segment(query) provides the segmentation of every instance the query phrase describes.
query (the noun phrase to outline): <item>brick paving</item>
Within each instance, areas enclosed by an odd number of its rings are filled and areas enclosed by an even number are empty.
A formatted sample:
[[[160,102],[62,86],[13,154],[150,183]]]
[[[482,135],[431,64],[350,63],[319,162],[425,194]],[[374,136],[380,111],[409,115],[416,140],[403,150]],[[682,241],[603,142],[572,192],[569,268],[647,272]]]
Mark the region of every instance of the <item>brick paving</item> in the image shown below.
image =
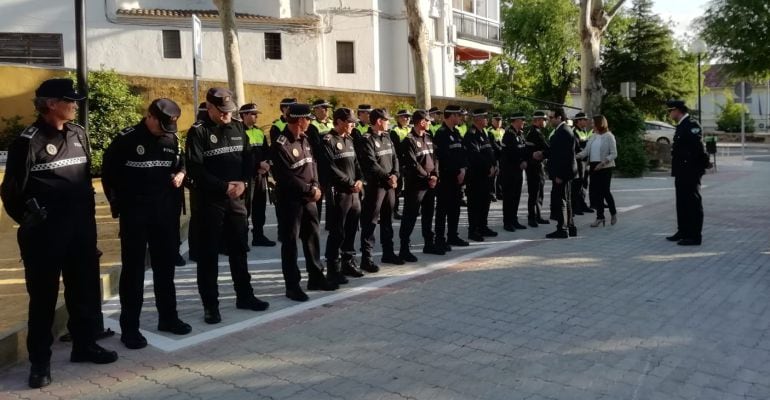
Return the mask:
[[[579,238],[553,241],[541,239],[553,226],[500,235],[493,242],[450,253],[451,257],[420,257],[420,263],[399,267],[385,267],[382,273],[359,279],[338,293],[313,294],[310,308],[283,299],[277,249],[256,249],[250,254],[257,295],[271,301],[271,310],[261,314],[234,310],[227,268],[221,267],[223,325],[212,327],[204,325],[190,266],[179,269],[180,311],[195,331],[188,337],[160,336],[154,327],[155,315],[149,286],[142,324],[153,346],[137,351],[126,350],[115,337],[102,343],[119,351],[120,361],[104,366],[69,364],[66,344],[54,344],[53,384],[43,390],[26,389],[27,363],[18,364],[0,373],[0,399],[78,398],[185,399],[770,399],[770,317],[769,302],[770,230],[766,219],[770,162],[758,161],[744,163],[721,159],[719,173],[704,177],[705,230],[703,246],[682,248],[662,239],[674,230],[673,179],[665,177],[613,180],[617,203],[622,209],[619,225],[590,229],[591,216],[579,217]],[[116,318],[114,301],[105,305],[109,325]],[[491,223],[499,228],[499,210],[492,212]]]

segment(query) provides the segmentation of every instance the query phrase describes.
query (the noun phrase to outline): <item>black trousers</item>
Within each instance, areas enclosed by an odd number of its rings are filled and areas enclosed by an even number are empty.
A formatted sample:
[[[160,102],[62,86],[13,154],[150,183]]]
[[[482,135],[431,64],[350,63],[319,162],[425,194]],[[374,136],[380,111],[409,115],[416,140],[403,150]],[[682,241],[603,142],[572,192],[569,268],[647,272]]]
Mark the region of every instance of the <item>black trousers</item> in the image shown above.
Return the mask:
[[[503,193],[503,219],[504,225],[511,225],[518,221],[517,213],[520,204],[520,200],[523,183],[523,171],[518,168],[518,166],[514,166],[510,171],[504,171],[500,179],[502,181]]]
[[[559,184],[552,182],[551,196],[550,201],[551,219],[557,221],[557,230],[562,230],[568,227],[574,227],[573,213],[571,199],[571,181],[563,181]]]
[[[588,176],[588,168],[586,168],[586,164],[581,160],[577,160],[577,173],[576,178],[572,180],[571,187],[571,201],[573,210],[577,210],[581,211],[589,206],[586,202],[586,192]]]
[[[199,245],[199,238],[197,232],[199,224],[198,220],[200,217],[200,211],[197,210],[199,201],[199,195],[197,191],[193,189],[189,189],[189,207],[190,217],[188,225],[188,259],[191,261],[197,261],[197,252]]]
[[[149,249],[152,271],[155,298],[159,321],[172,321],[177,319],[176,294],[174,282],[175,268],[174,261],[177,251],[178,210],[174,203],[176,199],[160,198],[156,202],[132,205],[121,209],[120,222],[121,257],[122,265],[119,286],[119,293],[121,306],[120,323],[123,332],[139,330],[139,319],[143,303],[144,293],[145,263],[146,250]]]
[[[423,188],[415,184],[410,184],[408,181],[405,189],[404,212],[399,231],[399,235],[401,248],[408,248],[410,241],[410,237],[416,224],[418,213],[421,215],[421,223],[422,235],[426,244],[433,243],[434,235],[432,227],[435,205],[435,189]]]
[[[199,240],[197,254],[197,280],[198,288],[204,307],[217,307],[219,303],[218,298],[218,258],[220,243],[225,246],[228,257],[230,270],[234,285],[235,293],[238,298],[247,298],[254,295],[247,263],[248,241],[248,226],[244,199],[237,199],[209,200],[201,198],[198,208],[200,227],[196,230]]]
[[[49,363],[51,356],[51,346],[53,342],[52,329],[59,290],[59,281],[61,275],[65,287],[64,298],[69,317],[67,325],[73,341],[73,349],[82,348],[94,342],[96,332],[101,323],[101,291],[98,260],[96,256],[96,225],[93,211],[80,211],[70,210],[68,215],[50,213],[46,220],[34,225],[22,224],[17,233],[18,242],[25,269],[26,286],[29,296],[27,348],[30,361],[34,364]]]
[[[526,176],[528,188],[528,219],[532,220],[541,218],[541,210],[543,203],[544,194],[545,176],[544,170],[542,164],[536,163],[529,166],[526,171]]]
[[[469,224],[468,229],[469,235],[476,232],[481,233],[481,231],[488,227],[487,222],[490,206],[489,177],[485,174],[472,173],[468,175],[468,179],[466,185],[467,189],[468,219]]]
[[[355,239],[359,223],[361,211],[361,201],[358,193],[345,193],[336,191],[328,197],[333,197],[333,202],[327,206],[327,214],[326,227],[329,233],[326,243],[326,247],[325,256],[328,262],[338,260],[341,252],[344,259],[348,259],[355,256]]]
[[[315,202],[307,202],[302,199],[295,199],[284,196],[279,196],[280,209],[278,223],[281,228],[280,233],[282,270],[287,290],[300,288],[301,277],[298,264],[297,238],[302,241],[304,255],[309,281],[324,278],[320,258],[320,232],[317,206]]]
[[[361,217],[361,246],[362,258],[370,257],[375,243],[374,233],[378,220],[380,227],[380,241],[384,252],[393,252],[393,231],[392,224],[393,210],[395,199],[395,190],[385,188],[377,187],[373,184],[367,184],[365,188]]]
[[[458,228],[460,213],[460,200],[462,195],[461,188],[451,176],[445,181],[439,182],[436,190],[437,202],[436,211],[435,234],[437,243],[445,243],[448,238],[453,238],[458,237]]]
[[[678,232],[682,234],[684,238],[697,239],[701,239],[703,223],[704,213],[700,191],[700,176],[677,176],[675,179],[676,204]]]
[[[251,193],[250,215],[252,224],[252,232],[254,237],[264,236],[264,225],[266,220],[267,194],[267,175],[257,174],[253,182]]]
[[[589,196],[590,195],[590,203],[595,207],[597,214],[597,219],[604,219],[604,205],[606,201],[608,207],[611,215],[615,215],[617,212],[614,200],[610,190],[612,175],[612,168],[605,168],[597,170],[594,168],[600,163],[596,162],[592,162],[590,165],[590,175],[591,175]]]

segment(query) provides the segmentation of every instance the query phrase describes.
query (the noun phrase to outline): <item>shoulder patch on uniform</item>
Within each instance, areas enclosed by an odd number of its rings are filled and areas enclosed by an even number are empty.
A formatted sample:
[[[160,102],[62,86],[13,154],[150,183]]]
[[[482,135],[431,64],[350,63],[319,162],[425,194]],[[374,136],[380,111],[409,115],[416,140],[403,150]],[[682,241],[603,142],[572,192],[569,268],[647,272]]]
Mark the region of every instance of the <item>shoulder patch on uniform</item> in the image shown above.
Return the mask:
[[[288,139],[284,136],[282,135],[277,138],[276,142],[282,145],[286,144],[287,140]]]
[[[203,125],[204,121],[199,120],[195,122],[192,126],[194,128],[195,128],[199,127]]]
[[[29,126],[19,135],[24,138],[31,139],[39,130],[37,127],[33,126]]]
[[[690,129],[691,133],[695,134],[699,134],[701,132],[701,128],[695,127]]]
[[[123,136],[124,136],[136,130],[135,129],[134,127],[127,127],[119,132],[120,135]]]

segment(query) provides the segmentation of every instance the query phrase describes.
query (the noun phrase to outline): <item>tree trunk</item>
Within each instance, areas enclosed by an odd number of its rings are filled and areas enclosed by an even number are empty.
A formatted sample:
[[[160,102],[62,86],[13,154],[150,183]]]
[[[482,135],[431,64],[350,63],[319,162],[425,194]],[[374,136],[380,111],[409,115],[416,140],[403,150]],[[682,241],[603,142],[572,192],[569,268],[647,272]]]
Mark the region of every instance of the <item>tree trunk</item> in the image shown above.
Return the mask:
[[[601,50],[601,38],[612,19],[626,0],[620,0],[608,11],[604,11],[604,0],[580,0],[580,16],[579,31],[581,42],[581,90],[583,111],[590,115],[597,115],[601,113],[601,106],[602,98],[605,92],[601,82],[600,60]]]
[[[427,110],[431,107],[431,99],[429,69],[428,56],[428,33],[422,15],[419,4],[419,0],[405,0],[406,12],[409,30],[408,39],[413,59],[416,97],[416,103],[417,107]]]
[[[239,47],[237,27],[235,21],[235,14],[233,6],[233,0],[212,0],[218,9],[224,42],[225,57],[227,70],[229,88],[233,91],[235,103],[239,106],[245,102],[245,98],[243,82],[243,77]]]

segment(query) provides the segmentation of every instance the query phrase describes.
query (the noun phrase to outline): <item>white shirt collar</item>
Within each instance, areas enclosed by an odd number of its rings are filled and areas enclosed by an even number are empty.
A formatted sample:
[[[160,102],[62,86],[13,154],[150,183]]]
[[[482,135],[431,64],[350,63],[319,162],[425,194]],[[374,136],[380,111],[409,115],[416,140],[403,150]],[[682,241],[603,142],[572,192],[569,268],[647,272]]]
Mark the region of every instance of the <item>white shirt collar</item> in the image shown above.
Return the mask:
[[[685,113],[679,121],[677,121],[677,124],[681,123],[683,120],[689,117],[689,113]]]

